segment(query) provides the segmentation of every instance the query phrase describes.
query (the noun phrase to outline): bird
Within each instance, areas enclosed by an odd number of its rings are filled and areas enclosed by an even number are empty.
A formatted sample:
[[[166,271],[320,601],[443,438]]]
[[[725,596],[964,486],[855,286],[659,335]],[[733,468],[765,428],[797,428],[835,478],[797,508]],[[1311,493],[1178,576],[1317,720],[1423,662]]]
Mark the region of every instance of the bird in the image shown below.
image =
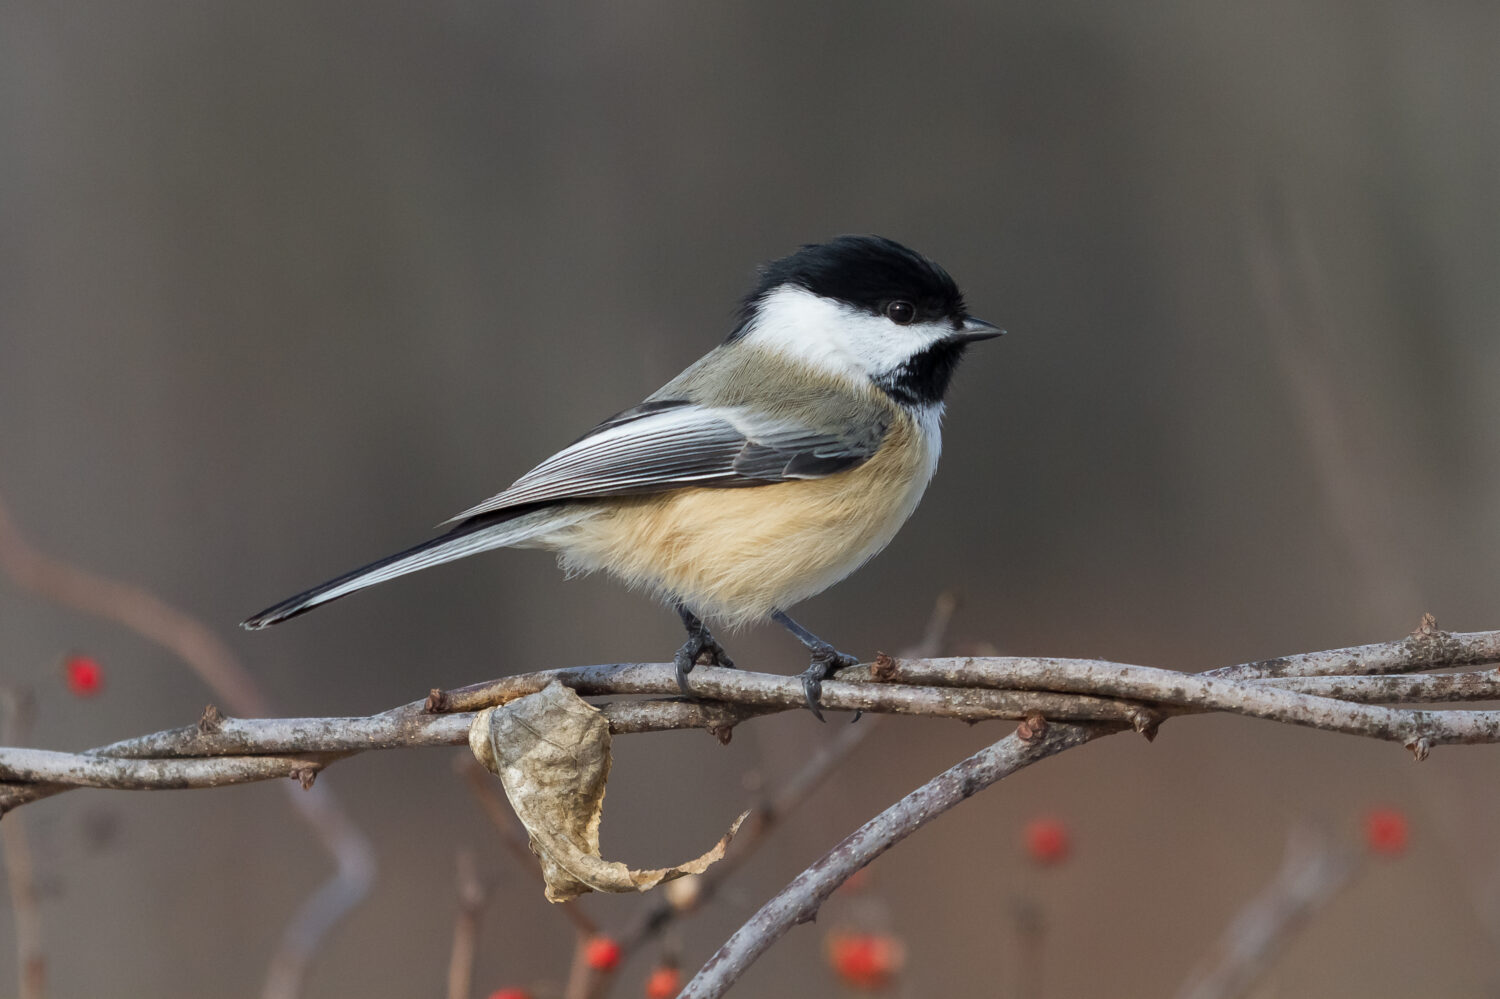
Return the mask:
[[[858,661],[788,617],[787,609],[839,582],[887,546],[918,505],[938,464],[945,393],[967,346],[1005,331],[970,314],[955,280],[934,261],[890,239],[874,235],[844,235],[801,248],[763,266],[726,339],[643,401],[606,419],[493,496],[442,523],[445,533],[285,599],[241,622],[251,631],[276,624],[377,583],[486,550],[509,547],[551,549],[569,574],[603,570],[632,587],[648,591],[677,610],[688,637],[672,658],[679,690],[693,698],[689,673],[698,665],[734,666],[709,626],[733,629],[766,619],[781,624],[804,645],[811,659],[801,678],[807,705],[819,720],[822,681]]]

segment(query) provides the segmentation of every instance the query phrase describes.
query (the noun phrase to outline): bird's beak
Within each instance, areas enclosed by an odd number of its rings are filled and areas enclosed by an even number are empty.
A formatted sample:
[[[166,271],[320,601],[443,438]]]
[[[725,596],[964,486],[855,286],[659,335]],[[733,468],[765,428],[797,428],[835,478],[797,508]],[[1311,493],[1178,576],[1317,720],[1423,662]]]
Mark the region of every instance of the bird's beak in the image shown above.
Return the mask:
[[[1005,331],[990,323],[980,319],[968,317],[958,331],[952,336],[948,338],[950,342],[965,343],[989,339],[1004,335]]]

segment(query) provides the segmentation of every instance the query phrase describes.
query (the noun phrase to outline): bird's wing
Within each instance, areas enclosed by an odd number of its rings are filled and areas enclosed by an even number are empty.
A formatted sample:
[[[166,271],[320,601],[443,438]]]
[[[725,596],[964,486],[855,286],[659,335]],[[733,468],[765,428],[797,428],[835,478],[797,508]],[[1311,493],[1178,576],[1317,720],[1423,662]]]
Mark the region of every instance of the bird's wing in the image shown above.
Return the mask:
[[[792,419],[759,415],[740,407],[711,407],[680,400],[653,400],[609,418],[576,442],[539,464],[502,492],[449,520],[447,524],[523,505],[563,500],[660,492],[683,487],[734,487],[819,478],[855,467],[875,453],[886,431],[884,424],[860,432],[838,432],[812,427]]]

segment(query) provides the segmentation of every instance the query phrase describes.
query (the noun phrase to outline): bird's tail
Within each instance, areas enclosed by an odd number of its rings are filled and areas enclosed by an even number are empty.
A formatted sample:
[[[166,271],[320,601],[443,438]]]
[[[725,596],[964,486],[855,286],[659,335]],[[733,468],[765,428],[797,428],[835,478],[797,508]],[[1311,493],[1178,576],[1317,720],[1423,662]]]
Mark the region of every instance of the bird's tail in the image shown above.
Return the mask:
[[[460,524],[441,536],[344,574],[285,600],[252,616],[241,623],[245,629],[258,630],[289,619],[361,589],[409,573],[490,549],[520,545],[540,535],[566,525],[567,519],[558,517],[558,510],[545,509],[528,511],[506,511],[473,518]]]

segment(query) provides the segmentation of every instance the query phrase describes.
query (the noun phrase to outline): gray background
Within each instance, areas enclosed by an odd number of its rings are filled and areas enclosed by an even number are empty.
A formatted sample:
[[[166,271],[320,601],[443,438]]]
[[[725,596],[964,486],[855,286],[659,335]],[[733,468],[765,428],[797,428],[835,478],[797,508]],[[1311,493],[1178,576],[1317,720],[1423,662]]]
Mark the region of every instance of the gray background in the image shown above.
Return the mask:
[[[1500,306],[1500,13],[1492,4],[1310,3],[542,3],[0,4],[0,487],[29,536],[59,556],[153,589],[219,627],[282,707],[306,715],[372,712],[441,687],[547,665],[663,658],[681,641],[674,615],[601,579],[565,581],[541,553],[498,553],[386,585],[265,634],[231,627],[270,601],[414,540],[608,414],[636,401],[721,338],[758,262],[842,231],[879,231],[933,255],[961,281],[975,312],[1012,332],[973,351],[952,392],[943,465],[921,509],[890,550],[798,615],[841,647],[869,654],[913,641],[941,589],[963,593],[956,643],[1189,668],[1399,637],[1428,609],[1455,631],[1496,627]],[[1306,819],[1354,843],[1364,808],[1391,801],[1413,815],[1414,848],[1400,863],[1376,865],[1313,923],[1276,967],[1266,995],[1496,995],[1494,748],[1445,749],[1419,768],[1400,747],[1219,717],[1174,721],[1154,745],[1119,737],[1032,769],[960,808],[874,865],[874,893],[911,952],[906,995],[992,995],[1012,979],[1011,903],[1028,892],[1048,914],[1048,992],[1151,997],[1170,989],[1278,863],[1287,826]],[[76,793],[26,810],[47,892],[43,910],[56,997],[254,995],[281,927],[328,863],[274,786],[176,794]],[[475,845],[498,886],[481,945],[478,985],[554,982],[565,972],[572,934],[504,855],[442,750],[360,757],[328,775],[378,849],[378,889],[330,940],[309,981],[314,996],[439,995],[450,936],[455,849]],[[0,680],[37,692],[40,746],[75,749],[192,720],[211,695],[177,661],[129,633],[45,603],[0,582]],[[622,739],[606,812],[606,853],[649,866],[696,854],[749,802],[835,733],[801,714],[745,725],[727,749],[698,732]],[[783,881],[883,805],[1005,729],[892,720],[738,878],[735,891],[680,933],[692,968]],[[834,994],[819,939],[852,909],[839,902],[816,928],[798,929],[744,979],[743,995]],[[1078,851],[1060,870],[1029,871],[1016,841],[1021,825],[1042,811],[1068,819]],[[775,672],[802,668],[797,646],[767,627],[734,638],[736,659]],[[69,699],[55,665],[67,648],[99,655],[109,673],[103,697]],[[638,900],[600,897],[583,903],[608,927],[624,924]],[[13,954],[0,947],[0,982],[13,980]],[[618,992],[635,995],[646,954]]]

